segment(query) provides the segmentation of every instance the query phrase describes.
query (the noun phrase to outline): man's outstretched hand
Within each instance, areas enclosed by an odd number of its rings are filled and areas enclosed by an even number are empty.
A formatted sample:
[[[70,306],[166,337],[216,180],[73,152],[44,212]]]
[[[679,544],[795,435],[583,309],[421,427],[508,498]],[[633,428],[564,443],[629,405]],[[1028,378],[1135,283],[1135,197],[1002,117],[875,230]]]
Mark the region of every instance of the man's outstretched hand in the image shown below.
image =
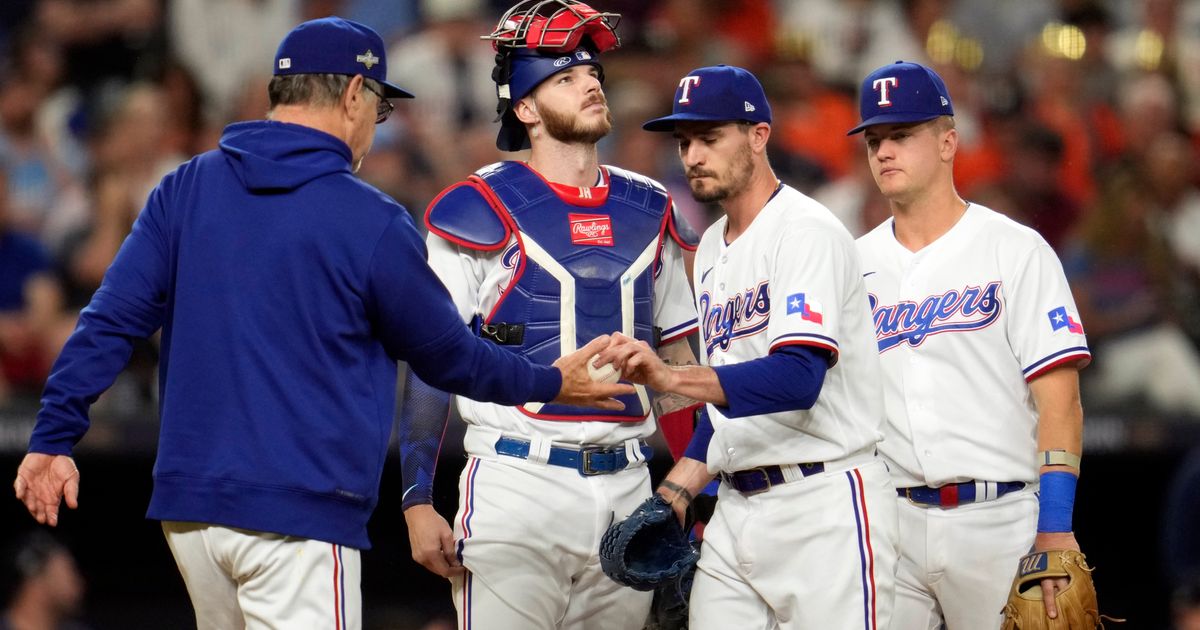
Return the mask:
[[[624,404],[614,398],[617,396],[634,394],[636,390],[631,384],[605,383],[593,381],[589,373],[587,364],[594,356],[607,348],[610,342],[610,336],[602,335],[593,340],[583,347],[570,354],[561,357],[552,364],[562,372],[563,384],[555,403],[617,411],[624,409]]]
[[[64,497],[68,508],[75,509],[78,505],[78,497],[80,474],[72,458],[65,455],[52,455],[40,453],[28,453],[20,465],[13,485],[17,499],[23,502],[30,513],[40,524],[57,525],[60,505]]]

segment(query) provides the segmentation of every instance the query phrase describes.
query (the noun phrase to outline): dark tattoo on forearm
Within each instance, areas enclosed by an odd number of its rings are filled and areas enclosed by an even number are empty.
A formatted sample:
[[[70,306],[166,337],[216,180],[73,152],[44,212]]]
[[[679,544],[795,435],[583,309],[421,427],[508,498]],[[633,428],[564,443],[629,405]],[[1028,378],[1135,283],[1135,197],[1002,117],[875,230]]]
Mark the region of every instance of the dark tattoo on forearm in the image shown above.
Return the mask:
[[[686,506],[690,506],[693,500],[692,494],[685,488],[669,480],[663,480],[660,485],[660,487],[665,488],[675,493],[676,497],[670,501],[674,503],[675,499],[682,498]]]

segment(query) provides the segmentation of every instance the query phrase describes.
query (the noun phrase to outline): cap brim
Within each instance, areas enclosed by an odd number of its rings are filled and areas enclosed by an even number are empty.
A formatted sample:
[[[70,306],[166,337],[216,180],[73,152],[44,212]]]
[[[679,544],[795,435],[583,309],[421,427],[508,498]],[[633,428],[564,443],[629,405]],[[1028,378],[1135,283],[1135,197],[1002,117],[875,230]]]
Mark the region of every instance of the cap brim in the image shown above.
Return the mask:
[[[660,132],[670,132],[674,131],[677,122],[686,121],[713,122],[732,122],[739,119],[733,119],[700,113],[680,113],[651,120],[644,123],[642,127],[645,131]]]
[[[862,132],[868,127],[875,125],[884,124],[919,123],[935,119],[947,114],[917,114],[910,112],[888,112],[890,113],[880,114],[863,121],[845,134],[852,135]]]
[[[384,88],[384,98],[415,98],[413,94],[387,81],[381,81]]]

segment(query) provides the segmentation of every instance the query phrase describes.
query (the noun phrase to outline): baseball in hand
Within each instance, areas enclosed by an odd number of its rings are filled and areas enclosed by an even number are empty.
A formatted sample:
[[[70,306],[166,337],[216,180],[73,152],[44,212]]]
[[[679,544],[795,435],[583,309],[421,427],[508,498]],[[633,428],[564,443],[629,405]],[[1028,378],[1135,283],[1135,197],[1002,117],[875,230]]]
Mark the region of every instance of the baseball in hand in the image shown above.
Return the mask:
[[[587,365],[589,376],[594,382],[609,383],[617,383],[620,379],[621,375],[619,371],[610,363],[598,368],[592,364],[599,358],[599,354],[595,354],[588,360]]]

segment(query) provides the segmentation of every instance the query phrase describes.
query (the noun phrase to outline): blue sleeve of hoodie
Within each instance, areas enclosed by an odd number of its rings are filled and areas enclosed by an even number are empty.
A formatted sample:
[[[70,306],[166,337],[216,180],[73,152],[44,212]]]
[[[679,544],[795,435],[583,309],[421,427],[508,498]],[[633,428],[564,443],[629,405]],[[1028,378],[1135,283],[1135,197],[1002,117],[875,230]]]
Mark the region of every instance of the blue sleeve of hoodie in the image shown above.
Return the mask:
[[[812,408],[818,398],[829,363],[830,353],[814,347],[802,345],[785,345],[767,356],[738,364],[713,367],[727,398],[727,407],[719,407],[727,418],[736,418],[792,410]]]
[[[549,401],[557,396],[562,384],[560,372],[556,368],[534,364],[472,334],[460,318],[448,292],[428,264],[425,245],[407,213],[402,213],[393,220],[376,245],[370,269],[370,294],[367,298],[368,309],[376,329],[376,334],[392,358],[405,361],[422,381],[441,390],[476,400],[508,405]]]
[[[113,382],[128,362],[135,339],[148,337],[162,326],[165,316],[170,270],[169,244],[160,184],[153,192],[88,305],[81,311],[77,325],[54,364],[44,390],[41,407],[30,441],[29,451],[50,454],[68,454],[89,428],[88,408]]]

